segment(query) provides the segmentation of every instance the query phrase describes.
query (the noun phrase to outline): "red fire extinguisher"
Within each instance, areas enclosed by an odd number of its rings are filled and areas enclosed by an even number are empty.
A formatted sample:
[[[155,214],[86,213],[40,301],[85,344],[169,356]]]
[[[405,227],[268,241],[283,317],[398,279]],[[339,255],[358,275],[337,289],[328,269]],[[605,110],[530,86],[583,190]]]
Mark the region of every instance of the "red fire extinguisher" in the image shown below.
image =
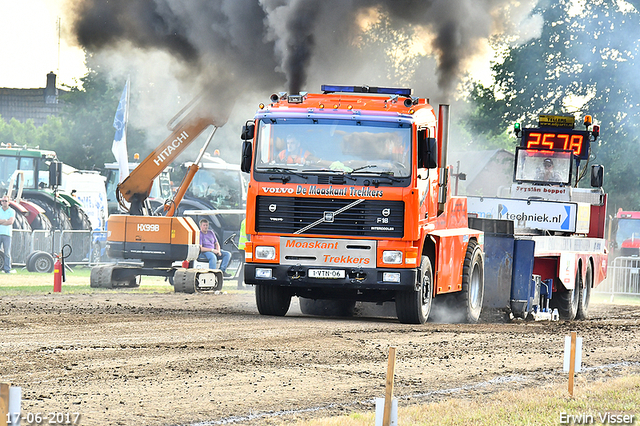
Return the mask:
[[[61,292],[63,266],[59,256],[56,253],[56,260],[54,264],[54,286],[53,291],[56,292]]]

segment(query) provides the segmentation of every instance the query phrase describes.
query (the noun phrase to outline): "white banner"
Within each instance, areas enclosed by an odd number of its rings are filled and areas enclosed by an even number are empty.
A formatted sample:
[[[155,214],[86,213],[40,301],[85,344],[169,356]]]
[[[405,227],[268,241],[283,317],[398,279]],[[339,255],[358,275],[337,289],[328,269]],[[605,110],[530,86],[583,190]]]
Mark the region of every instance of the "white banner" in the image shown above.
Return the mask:
[[[467,205],[468,213],[476,214],[481,218],[505,219],[514,221],[515,230],[534,229],[551,231],[576,232],[577,204],[547,201],[524,200],[501,198],[475,197],[467,197]]]

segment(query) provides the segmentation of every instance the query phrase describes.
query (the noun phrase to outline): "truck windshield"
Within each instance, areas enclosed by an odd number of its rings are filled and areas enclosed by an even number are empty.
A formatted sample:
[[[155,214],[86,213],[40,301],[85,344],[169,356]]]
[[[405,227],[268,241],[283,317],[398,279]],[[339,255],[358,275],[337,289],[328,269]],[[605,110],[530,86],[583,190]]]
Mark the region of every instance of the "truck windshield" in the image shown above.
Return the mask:
[[[636,247],[640,246],[640,219],[618,219],[618,226],[616,236],[616,242],[618,247]]]
[[[400,177],[408,177],[411,173],[411,125],[407,123],[346,120],[312,119],[270,119],[260,120],[256,151],[256,170],[275,168],[296,172],[325,170],[332,171],[372,173],[385,173]]]
[[[205,200],[211,204],[215,209],[240,209],[244,207],[244,203],[243,198],[245,197],[246,189],[245,183],[241,174],[240,170],[210,169],[201,168],[195,175],[193,180],[187,191],[188,195]]]

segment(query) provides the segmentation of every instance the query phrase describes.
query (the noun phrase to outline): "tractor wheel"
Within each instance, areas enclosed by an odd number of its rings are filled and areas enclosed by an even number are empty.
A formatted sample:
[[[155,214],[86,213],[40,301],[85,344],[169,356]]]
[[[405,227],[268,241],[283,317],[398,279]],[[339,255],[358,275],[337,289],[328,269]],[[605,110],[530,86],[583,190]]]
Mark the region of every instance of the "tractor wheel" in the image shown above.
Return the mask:
[[[271,285],[257,284],[255,290],[255,297],[258,310],[261,315],[280,316],[285,316],[289,309],[292,297],[288,289],[275,285]]]
[[[588,260],[587,266],[584,285],[581,287],[580,292],[578,307],[576,315],[576,319],[581,320],[585,320],[588,316],[588,311],[590,300],[591,291],[593,284],[593,270],[590,262]]]
[[[55,263],[52,255],[46,252],[42,251],[38,251],[31,254],[27,265],[27,269],[29,272],[48,273],[53,272]]]
[[[480,316],[482,308],[484,291],[484,264],[481,250],[476,241],[470,240],[463,265],[462,280],[462,290],[458,293],[455,296],[459,309],[465,313],[464,321],[468,323],[476,323]]]
[[[317,299],[317,300],[300,297],[299,302],[301,312],[306,315],[341,317],[350,317],[354,314],[356,302],[351,300],[329,300]]]
[[[70,219],[63,210],[61,206],[55,206],[48,203],[40,199],[36,198],[31,198],[27,200],[41,207],[45,212],[45,214],[51,223],[52,225],[52,229],[61,230],[69,230],[73,229],[71,223]]]
[[[396,310],[398,319],[401,323],[410,324],[423,324],[427,322],[431,310],[433,291],[433,278],[431,261],[428,256],[422,256],[418,278],[419,282],[418,290],[401,291],[396,294]]]
[[[32,221],[31,226],[32,230],[43,230],[48,231],[52,229],[52,224],[48,217],[43,213],[39,213],[36,218]]]
[[[26,217],[18,212],[16,212],[13,225],[13,230],[11,240],[11,250],[10,254],[11,258],[11,263],[23,264],[26,254],[30,252],[31,246],[31,228]]]

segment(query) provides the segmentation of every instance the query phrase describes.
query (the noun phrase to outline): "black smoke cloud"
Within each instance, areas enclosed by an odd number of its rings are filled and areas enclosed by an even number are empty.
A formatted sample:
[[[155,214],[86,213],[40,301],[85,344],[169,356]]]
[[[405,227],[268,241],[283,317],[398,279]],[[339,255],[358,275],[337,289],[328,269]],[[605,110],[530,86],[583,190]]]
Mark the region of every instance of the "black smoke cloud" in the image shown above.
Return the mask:
[[[109,0],[69,0],[69,6],[74,12],[74,31],[80,44],[93,52],[105,49],[116,49],[124,42],[145,50],[160,49],[184,63],[189,71],[179,77],[203,84],[216,83],[228,87],[270,90],[285,85],[291,94],[305,88],[312,63],[315,75],[335,75],[335,70],[359,70],[367,68],[367,58],[357,56],[354,40],[361,29],[357,18],[365,11],[375,9],[387,16],[396,29],[406,25],[423,28],[432,35],[430,42],[431,53],[436,57],[438,85],[443,94],[449,94],[465,69],[466,62],[477,52],[478,44],[496,32],[506,32],[517,28],[519,22],[503,23],[503,11],[519,9],[520,19],[526,17],[536,0],[362,0]]]

